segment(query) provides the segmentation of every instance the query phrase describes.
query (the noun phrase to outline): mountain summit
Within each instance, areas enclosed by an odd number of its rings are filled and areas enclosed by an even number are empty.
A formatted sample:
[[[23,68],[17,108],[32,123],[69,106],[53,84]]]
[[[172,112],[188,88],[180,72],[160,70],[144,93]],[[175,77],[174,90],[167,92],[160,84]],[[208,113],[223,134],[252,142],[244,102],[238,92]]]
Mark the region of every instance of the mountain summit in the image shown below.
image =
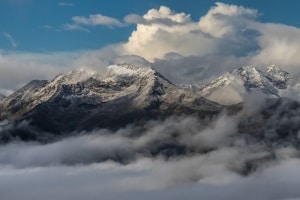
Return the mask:
[[[278,66],[274,65],[269,65],[259,69],[255,67],[251,66],[246,66],[225,74],[217,78],[210,83],[200,88],[200,94],[212,101],[214,101],[224,105],[228,105],[243,102],[249,92],[258,92],[268,97],[285,97],[298,98],[297,94],[299,90],[299,85],[293,77],[287,72],[283,70]]]

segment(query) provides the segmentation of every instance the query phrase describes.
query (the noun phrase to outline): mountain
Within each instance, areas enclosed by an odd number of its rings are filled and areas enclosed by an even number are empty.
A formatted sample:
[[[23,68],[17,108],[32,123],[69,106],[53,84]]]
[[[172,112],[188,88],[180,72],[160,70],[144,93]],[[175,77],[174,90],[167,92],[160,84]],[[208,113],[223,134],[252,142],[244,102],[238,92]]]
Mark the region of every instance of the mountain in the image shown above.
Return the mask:
[[[131,162],[142,156],[149,157],[169,158],[175,156],[209,155],[214,156],[217,151],[226,153],[222,157],[234,148],[234,157],[246,153],[243,165],[238,158],[238,168],[231,167],[233,171],[242,175],[247,175],[256,171],[258,167],[274,161],[277,156],[284,156],[292,153],[299,148],[300,110],[300,102],[287,98],[282,97],[290,89],[296,89],[298,84],[296,79],[286,72],[276,66],[268,66],[264,69],[259,69],[252,67],[244,67],[222,76],[198,90],[192,87],[176,86],[159,73],[150,67],[138,67],[126,64],[108,66],[106,74],[100,74],[93,70],[79,69],[57,76],[52,80],[34,80],[4,99],[0,100],[0,146],[4,143],[17,140],[39,143],[50,143],[75,134],[113,134],[124,139],[126,145],[118,150],[111,151],[108,143],[103,154],[97,150],[95,155],[88,155],[91,159],[86,162],[98,162],[110,160],[124,164]],[[250,107],[247,102],[229,106],[224,106],[204,98],[200,94],[206,94],[210,99],[215,98],[223,91],[224,97],[240,97],[240,102],[247,98],[246,93],[256,90],[268,97],[266,101],[258,103],[255,98]],[[81,146],[81,140],[75,139],[75,146],[79,145],[85,152],[86,145]],[[110,129],[114,131],[93,131],[98,128]],[[233,115],[224,115],[224,110],[233,111]],[[66,159],[65,163],[70,164],[72,160]],[[221,102],[223,96],[219,96],[217,100]],[[128,150],[128,145],[133,145],[132,149]],[[94,137],[86,141],[91,142]],[[62,141],[61,145],[67,144]],[[106,136],[101,135],[100,139]]]
[[[208,100],[195,93],[190,89],[180,87],[173,84],[156,71],[149,67],[138,67],[126,64],[108,66],[106,74],[102,75],[93,70],[81,69],[75,70],[68,73],[59,75],[50,81],[40,80],[36,80],[29,83],[6,98],[0,101],[0,121],[7,120],[11,123],[17,123],[23,121],[28,121],[30,125],[39,129],[57,134],[73,131],[90,130],[96,128],[116,128],[127,125],[129,123],[151,119],[157,119],[175,114],[179,115],[186,114],[196,113],[203,118],[212,118],[223,109],[223,106]]]
[[[238,103],[243,102],[249,93],[254,91],[262,94],[267,97],[289,97],[295,99],[299,99],[300,87],[299,82],[292,76],[287,72],[283,70],[278,66],[274,65],[268,65],[261,69],[251,66],[246,66],[225,74],[217,78],[210,83],[202,87],[200,87],[199,92],[201,95],[212,101],[217,102],[224,105],[229,105]]]
[[[0,93],[0,100],[6,97],[4,96],[6,95],[4,95]]]

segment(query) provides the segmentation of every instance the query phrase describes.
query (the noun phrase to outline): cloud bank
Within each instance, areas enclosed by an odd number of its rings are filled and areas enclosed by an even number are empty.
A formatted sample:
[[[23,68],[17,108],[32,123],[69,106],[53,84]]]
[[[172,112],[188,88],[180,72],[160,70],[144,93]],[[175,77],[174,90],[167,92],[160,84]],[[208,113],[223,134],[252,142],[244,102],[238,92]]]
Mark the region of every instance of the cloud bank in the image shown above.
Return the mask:
[[[215,199],[219,200],[234,199],[252,199],[265,200],[278,199],[283,200],[300,198],[300,193],[298,189],[300,160],[299,159],[299,152],[294,143],[297,139],[297,132],[295,138],[284,137],[279,140],[272,140],[272,137],[262,139],[255,131],[248,134],[239,131],[238,118],[225,115],[221,115],[214,122],[206,123],[193,116],[172,117],[162,121],[150,121],[141,126],[130,125],[115,132],[103,129],[77,135],[48,144],[15,142],[0,146],[0,193],[2,198],[18,200],[37,199],[93,199],[97,197],[108,199],[136,199],[140,198],[149,199],[157,198],[162,199]],[[286,119],[287,116],[280,118],[282,122],[289,121],[295,124],[300,124],[295,114],[293,120]],[[276,116],[282,116],[282,112],[288,104],[282,104],[277,111]],[[186,146],[186,152],[174,153],[175,148],[180,150],[180,145]],[[267,126],[260,126],[265,134],[271,136]],[[275,117],[271,117],[268,121],[280,124]],[[251,116],[258,118],[260,110],[256,110]],[[173,144],[179,144],[176,148]]]

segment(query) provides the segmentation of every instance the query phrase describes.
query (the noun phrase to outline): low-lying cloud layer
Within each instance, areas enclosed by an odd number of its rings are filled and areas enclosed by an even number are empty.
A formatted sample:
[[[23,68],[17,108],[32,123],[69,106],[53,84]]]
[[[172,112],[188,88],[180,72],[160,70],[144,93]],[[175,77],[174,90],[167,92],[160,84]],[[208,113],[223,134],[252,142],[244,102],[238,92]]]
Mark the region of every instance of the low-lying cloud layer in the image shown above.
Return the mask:
[[[276,107],[276,103],[268,105],[269,109],[264,109],[261,116],[261,108],[267,105],[262,102],[257,109],[248,102],[241,114],[248,114],[249,118],[245,117],[240,128],[239,116],[228,116],[224,114],[211,123],[204,122],[193,116],[172,117],[162,121],[149,121],[144,126],[129,125],[125,128],[113,132],[105,129],[82,133],[52,143],[42,144],[35,142],[12,142],[0,145],[0,190],[1,198],[8,200],[51,199],[84,199],[91,200],[96,198],[111,199],[154,199],[217,199],[221,200],[234,199],[283,200],[300,198],[300,193],[298,189],[299,181],[300,153],[298,148],[299,138],[297,130],[300,123],[299,118],[300,108],[293,102],[287,101]],[[288,133],[283,130],[278,133],[279,128],[289,127]],[[291,106],[294,112],[288,112]]]
[[[55,142],[44,144],[29,142],[11,142],[0,147],[0,191],[1,197],[8,200],[13,199],[75,199],[93,199],[97,197],[105,199],[136,199],[142,197],[146,199],[180,199],[184,198],[193,199],[256,199],[260,200],[277,199],[295,199],[300,198],[300,193],[298,189],[300,160],[297,146],[299,139],[296,129],[292,128],[288,133],[280,128],[299,124],[298,114],[300,109],[295,102],[287,100],[278,100],[269,105],[262,103],[249,114],[247,105],[240,115],[230,116],[223,114],[211,122],[201,120],[194,116],[171,117],[162,121],[150,121],[142,125],[130,125],[115,132],[103,129],[97,130],[88,133],[84,132]],[[291,106],[295,109],[289,115],[285,110]],[[265,118],[265,126],[259,126],[261,117]],[[268,112],[274,113],[269,117]]]
[[[19,169],[14,169],[6,167],[1,167],[0,180],[0,186],[1,198],[9,200],[26,199],[62,199],[66,200],[71,199],[86,199],[88,200],[97,198],[110,199],[137,199],[141,197],[144,199],[181,199],[185,198],[190,199],[220,199],[224,200],[235,199],[255,199],[259,200],[278,199],[283,200],[299,198],[300,194],[298,189],[299,181],[299,168],[300,164],[299,160],[294,159],[286,160],[271,167],[265,169],[248,177],[242,177],[227,171],[210,177],[197,182],[170,187],[169,182],[175,183],[185,176],[195,173],[194,169],[202,165],[199,158],[192,158],[168,163],[163,161],[142,159],[135,163],[127,166],[121,166],[110,162],[85,166],[68,167],[64,166],[41,168]],[[214,169],[207,169],[208,173]]]

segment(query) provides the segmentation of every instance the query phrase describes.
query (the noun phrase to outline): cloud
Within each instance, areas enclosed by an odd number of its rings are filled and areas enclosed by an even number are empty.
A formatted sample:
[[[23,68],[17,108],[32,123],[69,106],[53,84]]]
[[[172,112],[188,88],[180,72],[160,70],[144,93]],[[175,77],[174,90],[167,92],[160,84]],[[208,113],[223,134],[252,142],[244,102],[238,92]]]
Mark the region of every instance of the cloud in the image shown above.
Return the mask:
[[[40,80],[50,80],[60,73],[65,73],[76,68],[92,68],[97,70],[101,73],[105,72],[107,66],[113,63],[116,57],[120,55],[115,46],[110,46],[97,50],[90,50],[69,52],[37,53],[15,52],[10,52],[0,51],[0,91],[8,91],[8,93],[4,92],[7,94],[16,89],[18,89],[25,84],[33,80],[39,79]]]
[[[85,166],[76,166],[68,167],[64,166],[44,168],[16,169],[5,167],[1,167],[0,180],[0,191],[3,198],[8,200],[51,199],[61,199],[68,200],[85,199],[90,200],[96,197],[100,197],[104,199],[120,199],[121,195],[123,200],[138,199],[142,196],[145,200],[156,199],[173,199],[177,200],[184,199],[211,199],[222,200],[239,199],[252,200],[250,199],[264,200],[279,199],[277,200],[294,199],[299,198],[299,169],[300,164],[299,160],[287,160],[286,162],[275,165],[249,178],[242,177],[229,173],[201,182],[196,182],[184,185],[178,185],[173,187],[156,189],[154,188],[146,190],[152,185],[157,184],[159,188],[168,176],[179,176],[183,172],[188,173],[192,164],[197,169],[198,159],[189,159],[176,162],[167,163],[163,161],[140,160],[135,164],[127,166],[121,166],[110,162]],[[186,165],[190,160],[190,168]],[[217,179],[219,183],[215,183]]]
[[[177,13],[162,5],[158,10],[154,9],[149,10],[143,17],[132,14],[125,17],[125,21],[132,23],[137,23],[137,28],[131,35],[127,44],[124,45],[125,52],[132,54],[137,54],[151,60],[157,58],[161,58],[166,54],[172,52],[180,54],[184,56],[195,56],[218,55],[223,54],[239,56],[238,54],[247,55],[252,51],[256,51],[258,47],[255,37],[260,33],[247,27],[247,23],[254,20],[258,14],[256,10],[249,9],[239,6],[218,3],[213,7],[197,22],[192,21],[189,14],[181,13]]]
[[[3,36],[8,39],[12,47],[15,48],[18,46],[15,40],[12,36],[11,34],[5,32],[4,31]]]
[[[299,151],[297,147],[298,136],[292,127],[288,137],[275,130],[279,127],[291,127],[299,125],[299,110],[295,103],[287,100],[281,103],[270,101],[258,106],[258,110],[248,116],[228,116],[224,114],[211,121],[201,120],[194,116],[173,116],[164,120],[149,121],[144,124],[133,125],[114,131],[103,129],[77,134],[72,132],[72,136],[51,143],[13,142],[0,145],[0,189],[1,197],[7,199],[63,199],[93,199],[97,196],[106,199],[137,199],[141,196],[145,199],[161,198],[166,199],[215,199],[219,200],[240,199],[254,199],[263,200],[300,198],[300,193],[298,187],[300,178],[299,173],[300,162]],[[253,124],[251,117],[266,125]],[[294,107],[294,112],[286,112],[290,106]],[[261,115],[269,112],[274,112],[269,117]],[[241,128],[240,120],[248,125]],[[243,112],[249,112],[246,107]],[[250,101],[256,102],[254,98]]]
[[[145,23],[145,19],[141,16],[136,14],[130,14],[126,16],[125,15],[124,20],[125,22],[131,24],[140,24]]]
[[[80,24],[92,26],[102,25],[107,26],[121,26],[122,24],[120,21],[114,18],[102,15],[103,14],[96,14],[94,15],[89,15],[89,17],[77,16],[73,17],[72,19],[75,23]]]
[[[186,146],[186,148],[203,150],[213,148],[224,142],[226,138],[235,132],[235,122],[230,118],[221,117],[207,127],[197,118],[192,116],[172,117],[163,121],[151,121],[143,127],[136,126],[132,126],[113,132],[106,130],[96,130],[90,133],[82,132],[79,136],[67,138],[53,143],[43,145],[39,144],[23,143],[10,143],[5,146],[0,146],[0,165],[5,164],[12,165],[16,167],[48,166],[63,165],[86,164],[108,160],[114,160],[117,162],[124,162],[129,161],[143,155],[146,156],[153,154],[167,153],[166,155],[174,153],[181,146]],[[16,127],[0,128],[1,135],[9,135]],[[30,127],[26,124],[20,124],[17,128],[22,128],[30,131]],[[51,138],[49,134],[42,133],[44,139],[46,136]],[[32,129],[32,133],[39,137],[38,133]]]
[[[299,190],[296,188],[299,183],[298,169],[300,165],[298,160],[292,160],[272,167],[250,178],[244,178],[228,173],[218,177],[218,181],[222,179],[223,183],[215,184],[211,178],[212,183],[206,182],[194,183],[186,185],[182,185],[170,188],[146,190],[144,186],[148,184],[152,185],[156,184],[161,185],[161,179],[164,183],[166,177],[170,175],[175,170],[174,176],[180,175],[180,172],[187,172],[190,168],[183,164],[183,160],[177,162],[167,163],[163,161],[140,160],[136,163],[128,166],[121,166],[110,162],[85,166],[68,167],[64,166],[44,168],[16,169],[6,167],[2,167],[0,177],[1,193],[2,197],[8,200],[13,199],[46,199],[85,199],[89,200],[100,196],[105,199],[119,199],[121,195],[123,199],[137,199],[141,196],[145,199],[161,198],[166,199],[200,199],[198,198],[223,200],[230,199],[256,199],[261,200],[299,198]],[[197,159],[184,160],[192,162],[197,165]],[[163,177],[157,177],[159,171]],[[164,175],[163,172],[169,172]]]
[[[176,13],[174,12],[169,8],[165,6],[161,6],[158,10],[154,9],[150,9],[144,16],[140,16],[135,14],[130,14],[124,17],[124,21],[128,23],[144,24],[148,24],[149,25],[154,23],[159,24],[163,24],[169,26],[183,24],[187,23],[191,21],[190,16],[191,15],[187,15],[184,13]]]
[[[284,66],[286,70],[290,71],[290,72],[299,74],[300,72],[298,68],[300,64],[300,58],[299,60],[300,52],[300,48],[296,45],[300,40],[300,29],[298,28],[285,25],[269,23],[266,24],[256,23],[252,26],[261,32],[261,34],[258,38],[259,45],[262,47],[258,54],[254,55],[251,60],[251,62],[260,64],[261,63],[276,63],[279,65]]]
[[[175,84],[197,84],[202,85],[207,83],[217,76],[222,75],[227,72],[235,69],[244,65],[249,62],[247,59],[242,57],[238,58],[231,56],[212,55],[204,56],[183,56],[179,54],[175,53],[167,53],[164,57],[160,59],[156,59],[153,63],[154,68]]]
[[[64,24],[63,27],[64,30],[68,30],[71,31],[76,30],[88,32],[90,31],[88,29],[81,26],[77,24]]]
[[[71,67],[71,63],[69,63],[72,57],[76,56],[76,53],[72,54],[64,53],[42,54],[36,53],[12,53],[0,52],[0,66],[1,64],[0,73],[0,84],[2,89],[13,90],[30,81],[34,79],[49,79]]]
[[[200,18],[199,22],[199,28],[204,32],[215,37],[220,38],[224,37],[227,33],[234,33],[239,26],[244,26],[249,21],[255,20],[258,16],[258,11],[254,9],[249,9],[241,6],[231,5],[226,4],[218,2],[207,13],[207,14]]]
[[[73,24],[66,24],[63,26],[65,30],[76,30],[87,31],[88,29],[84,27],[86,27],[93,26],[91,27],[98,26],[105,26],[110,28],[117,27],[121,27],[125,25],[117,19],[107,16],[105,16],[101,14],[92,14],[87,17],[83,16],[76,16],[72,17]]]
[[[168,199],[218,199],[222,200],[231,199],[256,199],[260,200],[277,199],[300,198],[300,193],[298,189],[300,161],[298,157],[300,151],[293,146],[293,142],[287,143],[286,139],[281,140],[283,145],[277,145],[277,139],[271,146],[273,151],[269,151],[268,140],[253,141],[255,134],[249,134],[237,133],[236,118],[223,115],[217,118],[214,122],[207,124],[195,117],[172,117],[162,121],[150,121],[141,127],[132,125],[114,132],[105,129],[97,130],[47,144],[15,142],[0,146],[0,192],[3,198],[8,199],[64,199],[92,199],[99,196],[104,199],[132,199],[138,199],[141,195],[145,199],[161,198]],[[175,142],[194,148],[194,151],[169,157],[154,156],[146,152],[156,148],[160,149]],[[131,158],[128,162],[119,163],[117,158]],[[252,172],[244,174],[245,168]]]
[[[4,89],[0,88],[0,94],[5,95],[3,96],[8,96],[14,92],[14,90]]]
[[[123,54],[135,54],[145,58],[153,63],[156,68],[175,83],[198,83],[202,84],[211,78],[245,65],[252,65],[259,66],[276,63],[284,68],[284,69],[296,74],[300,73],[298,67],[300,63],[299,55],[300,49],[296,44],[299,43],[300,31],[298,28],[279,24],[259,22],[260,13],[255,9],[246,8],[242,6],[230,5],[222,3],[216,3],[210,10],[197,21],[192,21],[189,14],[181,13],[177,13],[162,5],[159,9],[151,9],[145,15],[141,16],[134,14],[127,15],[124,20],[128,23],[137,23],[136,30],[132,32],[127,43],[123,44]],[[175,55],[181,55],[175,59],[166,58],[171,53]]]
[[[68,7],[72,7],[75,5],[73,3],[65,2],[59,2],[58,5],[61,6]]]

